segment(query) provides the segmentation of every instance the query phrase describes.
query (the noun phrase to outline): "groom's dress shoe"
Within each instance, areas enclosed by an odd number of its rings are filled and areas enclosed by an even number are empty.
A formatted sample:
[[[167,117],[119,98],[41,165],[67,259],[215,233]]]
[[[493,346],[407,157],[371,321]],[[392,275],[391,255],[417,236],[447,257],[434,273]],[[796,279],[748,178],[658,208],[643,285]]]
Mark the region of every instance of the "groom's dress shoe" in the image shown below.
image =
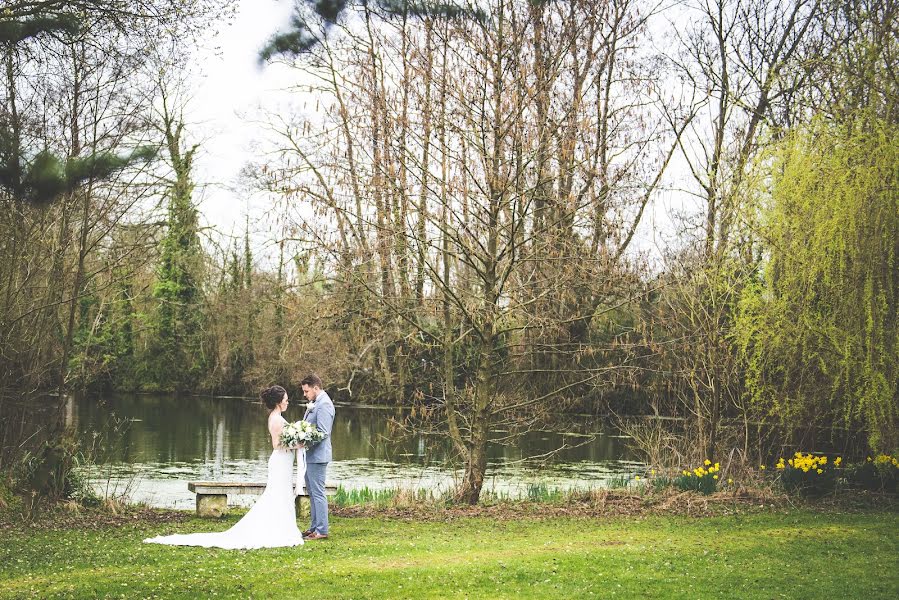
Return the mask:
[[[315,532],[313,532],[308,535],[304,535],[303,538],[306,540],[311,540],[328,539],[328,535]]]
[[[312,531],[314,530],[310,529],[302,532],[302,535],[304,538],[308,536],[314,532]]]

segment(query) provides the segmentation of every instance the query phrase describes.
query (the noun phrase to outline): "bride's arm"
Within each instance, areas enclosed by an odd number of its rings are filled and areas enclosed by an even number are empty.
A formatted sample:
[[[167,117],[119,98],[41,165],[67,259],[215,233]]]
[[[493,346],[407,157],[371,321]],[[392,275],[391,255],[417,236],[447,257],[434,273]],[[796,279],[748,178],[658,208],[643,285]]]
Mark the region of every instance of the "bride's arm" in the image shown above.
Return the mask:
[[[279,419],[271,419],[269,422],[269,429],[272,439],[273,450],[279,448],[280,444],[280,436],[284,426],[284,423]]]

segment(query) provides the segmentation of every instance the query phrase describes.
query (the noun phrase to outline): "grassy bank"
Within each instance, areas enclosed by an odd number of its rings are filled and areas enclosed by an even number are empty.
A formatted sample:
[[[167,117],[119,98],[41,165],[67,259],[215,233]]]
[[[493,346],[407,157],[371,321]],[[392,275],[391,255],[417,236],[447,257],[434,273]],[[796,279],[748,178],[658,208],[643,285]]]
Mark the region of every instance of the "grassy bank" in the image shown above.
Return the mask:
[[[0,598],[62,597],[407,598],[639,597],[662,598],[832,598],[836,597],[893,598],[899,593],[899,515],[890,510],[843,512],[790,509],[699,518],[661,515],[605,517],[563,516],[503,519],[481,516],[463,516],[427,521],[381,516],[333,518],[331,539],[292,549],[233,551],[142,545],[142,538],[162,533],[222,530],[237,520],[238,514],[219,521],[192,518],[186,514],[145,511],[97,525],[95,519],[57,523],[47,520],[29,526],[9,523],[0,531]]]

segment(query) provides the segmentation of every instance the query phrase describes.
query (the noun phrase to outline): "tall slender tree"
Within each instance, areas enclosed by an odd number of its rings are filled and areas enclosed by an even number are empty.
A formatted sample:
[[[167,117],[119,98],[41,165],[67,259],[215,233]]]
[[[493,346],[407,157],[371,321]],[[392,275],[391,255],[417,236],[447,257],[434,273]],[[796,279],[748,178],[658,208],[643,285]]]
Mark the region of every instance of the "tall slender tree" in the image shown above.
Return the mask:
[[[197,384],[206,366],[203,339],[203,294],[202,290],[204,255],[200,241],[198,213],[193,199],[194,185],[192,174],[194,158],[199,145],[186,145],[184,138],[185,127],[182,112],[162,81],[160,85],[161,103],[159,128],[165,139],[168,158],[172,174],[167,194],[168,207],[165,233],[162,239],[157,279],[152,295],[159,301],[154,324],[157,349],[154,353],[154,380],[159,387],[179,393],[187,391]]]

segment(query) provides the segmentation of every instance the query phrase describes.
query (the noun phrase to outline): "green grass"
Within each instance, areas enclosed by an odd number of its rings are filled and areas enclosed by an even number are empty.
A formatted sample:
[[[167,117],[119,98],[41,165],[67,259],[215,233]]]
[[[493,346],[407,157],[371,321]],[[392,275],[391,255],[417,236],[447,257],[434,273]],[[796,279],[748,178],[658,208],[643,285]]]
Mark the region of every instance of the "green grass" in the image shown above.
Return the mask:
[[[608,489],[627,489],[632,482],[634,481],[633,477],[624,475],[620,475],[609,478],[604,486]]]
[[[400,492],[398,489],[372,490],[366,486],[360,489],[355,489],[347,490],[343,486],[339,486],[333,499],[336,506],[342,507],[358,505],[370,505],[378,507],[384,507],[392,503]]]
[[[238,551],[142,545],[142,538],[162,533],[223,530],[238,520],[237,514],[221,521],[194,519],[181,523],[149,524],[138,520],[125,526],[51,531],[25,527],[0,530],[0,598],[180,597],[273,598],[666,598],[895,598],[899,592],[899,515],[886,510],[848,514],[795,510],[786,513],[762,512],[745,515],[700,518],[654,516],[635,518],[570,518],[497,520],[480,517],[424,522],[384,518],[331,518],[331,539],[296,548]]]
[[[526,497],[528,501],[535,502],[559,502],[565,497],[566,492],[558,488],[550,488],[546,485],[541,483],[542,484],[529,484],[527,488],[527,493]]]

